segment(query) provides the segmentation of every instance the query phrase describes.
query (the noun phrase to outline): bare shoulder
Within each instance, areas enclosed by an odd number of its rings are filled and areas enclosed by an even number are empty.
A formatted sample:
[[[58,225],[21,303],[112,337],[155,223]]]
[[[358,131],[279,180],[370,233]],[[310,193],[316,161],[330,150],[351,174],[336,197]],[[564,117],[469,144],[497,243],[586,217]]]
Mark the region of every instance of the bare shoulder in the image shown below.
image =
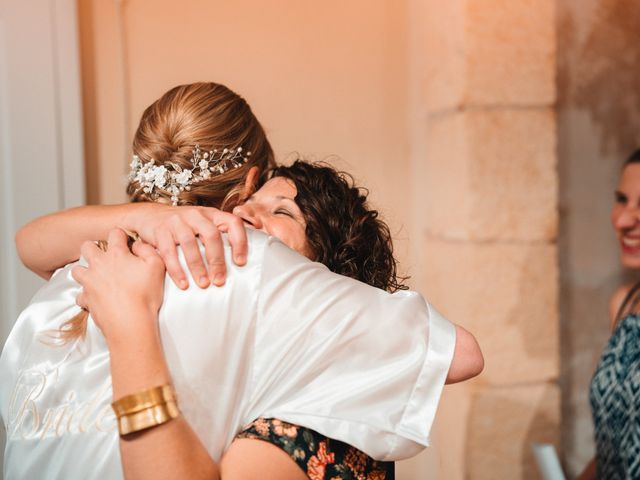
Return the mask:
[[[616,320],[616,316],[621,306],[627,295],[634,285],[634,283],[627,283],[620,286],[614,291],[609,300],[609,314],[611,330],[613,330],[615,326]]]

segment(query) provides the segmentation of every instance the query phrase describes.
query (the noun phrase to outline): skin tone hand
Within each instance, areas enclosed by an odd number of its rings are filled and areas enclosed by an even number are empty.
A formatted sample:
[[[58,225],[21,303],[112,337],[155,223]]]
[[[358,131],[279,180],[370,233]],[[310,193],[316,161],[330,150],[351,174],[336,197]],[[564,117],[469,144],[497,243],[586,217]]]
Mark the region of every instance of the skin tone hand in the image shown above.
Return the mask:
[[[186,289],[188,285],[187,278],[179,262],[176,246],[181,246],[190,272],[200,287],[205,288],[212,284],[220,286],[226,282],[226,267],[223,242],[220,234],[226,232],[231,246],[234,262],[240,266],[245,264],[247,259],[247,238],[243,219],[237,216],[214,208],[200,207],[186,207],[166,207],[159,213],[149,216],[140,216],[132,222],[135,226],[134,231],[138,232],[142,239],[156,247],[165,264],[168,274],[180,288]],[[252,167],[245,178],[243,189],[240,195],[241,199],[249,198],[254,192],[259,173],[258,167]],[[196,239],[197,235],[205,248],[205,256],[207,260],[206,269]]]
[[[165,273],[165,268],[162,260],[153,247],[141,241],[134,242],[131,254],[127,244],[127,235],[121,229],[115,229],[109,232],[107,253],[103,251],[93,242],[85,242],[81,248],[81,254],[87,261],[90,268],[76,266],[71,273],[84,289],[77,299],[78,304],[89,308],[94,321],[103,332],[108,343],[121,337],[129,337],[132,330],[152,331],[157,328],[155,319],[162,303]],[[150,316],[155,320],[149,324],[142,324],[129,316],[136,313],[141,314],[142,318]]]
[[[247,236],[242,219],[232,214],[208,207],[195,207],[183,206],[177,207],[163,206],[150,214],[140,214],[131,216],[130,224],[144,241],[156,247],[160,256],[166,265],[167,273],[182,290],[188,287],[188,281],[178,259],[177,245],[181,245],[189,271],[199,286],[205,288],[212,284],[220,286],[226,282],[226,267],[221,233],[226,232],[232,249],[234,262],[238,265],[245,265],[247,256]],[[206,266],[203,261],[196,237],[200,239],[205,248]]]

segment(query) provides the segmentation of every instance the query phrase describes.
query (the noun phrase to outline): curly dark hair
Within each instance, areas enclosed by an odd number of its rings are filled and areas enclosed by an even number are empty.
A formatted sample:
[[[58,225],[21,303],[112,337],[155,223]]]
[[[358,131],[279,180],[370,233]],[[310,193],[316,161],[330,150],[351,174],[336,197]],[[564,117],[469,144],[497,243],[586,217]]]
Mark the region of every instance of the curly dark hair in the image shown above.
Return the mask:
[[[295,199],[306,221],[306,234],[308,243],[314,255],[314,260],[322,263],[334,272],[391,292],[408,289],[402,282],[407,279],[397,274],[397,262],[393,254],[393,246],[389,227],[378,216],[378,212],[370,208],[367,203],[368,191],[355,186],[352,177],[347,173],[338,171],[326,163],[311,163],[297,159],[292,165],[275,167],[268,170],[262,178],[263,182],[279,176],[287,178],[295,184],[297,191]]]

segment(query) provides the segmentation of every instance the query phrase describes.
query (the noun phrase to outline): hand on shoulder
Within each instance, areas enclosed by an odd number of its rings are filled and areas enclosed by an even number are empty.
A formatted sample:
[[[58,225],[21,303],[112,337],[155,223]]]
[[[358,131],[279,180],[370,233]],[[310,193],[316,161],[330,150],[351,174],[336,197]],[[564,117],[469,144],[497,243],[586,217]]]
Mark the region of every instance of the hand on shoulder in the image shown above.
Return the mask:
[[[206,288],[211,284],[219,286],[225,284],[226,270],[223,241],[220,233],[227,233],[232,250],[234,262],[238,265],[245,265],[247,254],[247,239],[244,224],[241,218],[213,207],[193,206],[173,206],[151,203],[133,205],[125,222],[126,226],[140,235],[143,240],[156,248],[166,266],[168,274],[181,289],[188,288],[188,279],[178,259],[177,246],[181,245],[187,265],[192,276],[201,288]],[[203,259],[197,239],[204,245],[206,259]]]

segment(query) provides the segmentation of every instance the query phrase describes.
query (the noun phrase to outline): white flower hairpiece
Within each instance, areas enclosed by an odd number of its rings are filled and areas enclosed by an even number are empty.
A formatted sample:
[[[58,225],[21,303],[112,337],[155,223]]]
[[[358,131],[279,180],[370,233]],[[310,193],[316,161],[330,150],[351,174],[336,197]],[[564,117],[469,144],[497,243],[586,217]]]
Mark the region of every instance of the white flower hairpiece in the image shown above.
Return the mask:
[[[193,168],[187,169],[173,162],[167,162],[166,165],[156,166],[153,158],[147,163],[142,162],[138,156],[134,155],[130,165],[131,169],[128,178],[130,182],[137,182],[142,190],[154,200],[160,196],[156,189],[160,189],[170,193],[173,206],[178,204],[178,195],[183,191],[189,191],[193,185],[208,179],[213,175],[222,174],[231,169],[238,168],[243,164],[247,162],[252,152],[244,153],[242,147],[232,149],[224,148],[221,152],[216,149],[202,153],[199,145],[195,145],[190,162]]]

